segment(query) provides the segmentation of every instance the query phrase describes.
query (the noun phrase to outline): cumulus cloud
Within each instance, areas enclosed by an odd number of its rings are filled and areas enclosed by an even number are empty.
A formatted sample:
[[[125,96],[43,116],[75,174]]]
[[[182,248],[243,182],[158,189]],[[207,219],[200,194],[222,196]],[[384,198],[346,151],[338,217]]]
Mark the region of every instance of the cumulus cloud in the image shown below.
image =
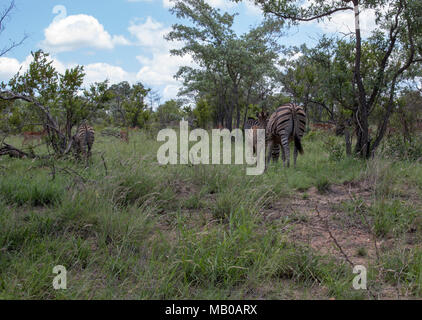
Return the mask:
[[[231,9],[237,6],[238,4],[229,0],[206,0],[206,4],[207,2],[211,7],[220,9],[227,10]],[[169,8],[173,7],[173,2],[170,0],[163,0],[163,7],[165,8]],[[133,0],[136,1],[143,1],[141,0]]]
[[[137,45],[141,46],[148,55],[140,55],[136,57],[142,66],[136,76],[137,81],[140,81],[148,86],[163,87],[163,97],[166,99],[174,98],[178,90],[181,86],[181,83],[173,78],[181,66],[189,65],[193,65],[193,59],[188,55],[182,57],[170,55],[170,50],[181,47],[181,43],[175,42],[170,42],[164,39],[164,36],[170,32],[171,28],[166,26],[148,16],[145,22],[132,23],[128,30],[137,40]]]
[[[237,4],[229,0],[206,0],[206,1],[211,7],[218,8],[226,10],[233,8],[236,6],[237,6]]]
[[[86,74],[85,79],[85,84],[90,84],[96,82],[100,82],[108,79],[110,84],[115,84],[123,81],[127,81],[133,83],[135,79],[135,75],[131,73],[126,71],[122,68],[118,66],[114,66],[106,63],[92,63],[94,64],[89,64],[84,67],[84,70]]]
[[[331,20],[327,20],[318,24],[324,31],[329,32],[334,32],[349,33],[355,31],[355,18],[354,11],[347,11],[339,12],[333,15]],[[375,24],[376,17],[375,10],[369,9],[365,10],[362,10],[360,14],[360,25],[361,31],[363,36],[366,37],[370,35],[372,31],[376,29],[376,22]]]
[[[21,62],[14,58],[4,57],[0,57],[0,81],[8,82],[17,72],[23,73],[28,70],[30,64],[33,60],[32,55],[29,55]],[[51,59],[55,68],[59,72],[64,72],[66,68],[62,63],[55,59]]]
[[[191,57],[187,55],[183,57],[176,56],[172,56],[168,53],[160,53],[154,54],[152,58],[148,58],[143,56],[138,56],[137,58],[139,62],[143,65],[137,74],[137,79],[145,82],[149,85],[155,86],[170,85],[174,85],[180,82],[173,78],[181,66],[189,65],[193,64]]]
[[[0,81],[5,81],[5,82],[11,78],[18,72],[21,65],[19,61],[17,59],[4,57],[0,57]]]
[[[101,82],[108,79],[110,84],[114,84],[123,81],[127,81],[132,83],[136,81],[136,74],[125,71],[123,68],[105,63],[95,63],[84,65],[84,70],[85,74],[84,83],[85,86],[95,82]],[[24,61],[20,62],[16,59],[12,58],[0,57],[0,81],[8,82],[20,69],[22,74],[23,73],[28,70],[29,66],[32,61],[32,57],[30,54]],[[59,73],[63,74],[65,70],[76,66],[75,63],[66,64],[60,61],[56,58],[52,58],[53,66]]]
[[[126,45],[131,44],[127,39],[120,35],[111,36],[104,28],[95,17],[83,14],[79,14],[77,15],[71,15],[59,20],[55,19],[44,31],[45,37],[41,44],[42,47],[52,52],[56,52],[71,51],[86,47],[101,49],[112,49],[117,45]]]
[[[133,21],[128,29],[131,34],[138,40],[137,44],[143,47],[157,51],[168,50],[171,45],[168,41],[163,37],[171,31],[171,27],[165,27],[161,22],[155,21],[152,17],[148,17],[144,23],[140,22]]]
[[[178,91],[179,91],[181,86],[179,85],[168,85],[163,89],[162,93],[163,93],[162,97],[164,100],[165,101],[173,99],[178,96],[177,95]]]
[[[171,1],[169,0],[163,0],[163,7],[166,8],[171,8],[173,5]]]
[[[262,15],[263,16],[262,10],[256,5],[255,5],[253,1],[249,0],[250,1],[243,2],[245,6],[246,10],[246,11],[249,15],[260,16]]]

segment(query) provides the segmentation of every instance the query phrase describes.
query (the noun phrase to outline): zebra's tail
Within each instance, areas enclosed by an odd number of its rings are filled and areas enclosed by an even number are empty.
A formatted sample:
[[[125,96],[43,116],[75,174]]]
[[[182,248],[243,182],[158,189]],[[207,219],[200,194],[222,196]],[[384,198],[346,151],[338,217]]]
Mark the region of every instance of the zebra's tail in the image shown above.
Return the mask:
[[[293,112],[294,131],[294,143],[296,148],[300,154],[303,154],[304,152],[299,135],[299,127],[297,115],[295,108]]]
[[[86,123],[85,124],[85,144],[89,150],[90,149],[91,149],[93,142],[94,138],[92,130],[89,128],[88,127]]]
[[[294,137],[295,148],[296,147],[300,154],[303,154],[304,152],[301,142],[300,138],[296,135]]]

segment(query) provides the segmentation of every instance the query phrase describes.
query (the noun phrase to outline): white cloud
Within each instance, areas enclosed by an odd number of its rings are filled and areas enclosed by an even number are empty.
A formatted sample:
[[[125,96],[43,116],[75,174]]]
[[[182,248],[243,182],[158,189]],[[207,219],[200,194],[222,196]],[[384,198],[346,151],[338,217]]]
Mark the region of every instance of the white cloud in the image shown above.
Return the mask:
[[[73,15],[57,20],[55,19],[44,31],[45,37],[40,46],[52,52],[72,51],[80,48],[89,47],[99,49],[113,49],[117,45],[126,45],[130,44],[129,41],[122,36],[111,36],[104,28],[95,17],[83,14]]]
[[[247,13],[254,16],[263,16],[262,10],[256,5],[255,5],[253,1],[249,0],[245,2],[244,3],[246,10]]]
[[[128,29],[131,34],[136,37],[138,41],[138,45],[151,49],[160,51],[169,49],[171,45],[168,41],[163,37],[171,31],[171,27],[166,27],[161,23],[157,21],[150,17],[147,17],[146,22],[137,24],[136,22],[132,22]]]
[[[92,63],[94,64],[89,64],[84,67],[84,70],[86,74],[85,79],[85,84],[90,84],[96,82],[100,82],[108,79],[110,84],[118,83],[123,81],[127,81],[131,83],[135,81],[135,75],[126,71],[122,68],[118,66],[114,66],[106,63]]]
[[[0,81],[7,81],[11,78],[18,72],[21,65],[17,59],[4,57],[0,57]]]
[[[175,98],[176,97],[178,92],[181,87],[181,85],[168,85],[163,89],[162,93],[163,95],[162,97],[164,101],[170,100]]]
[[[17,72],[23,73],[28,70],[30,64],[33,60],[32,55],[29,55],[21,62],[14,58],[0,57],[0,81],[8,82]],[[56,70],[60,72],[64,72],[65,68],[63,64],[56,60],[52,59],[53,65],[56,69]]]
[[[226,10],[230,9],[238,5],[236,3],[229,0],[206,0],[206,1],[211,7],[218,8]]]
[[[163,0],[163,7],[166,8],[171,8],[173,5],[173,3],[169,0]]]
[[[336,13],[332,16],[331,20],[327,20],[318,24],[324,31],[333,33],[338,32],[347,34],[351,32],[355,32],[355,18],[354,11],[349,10]],[[360,14],[360,26],[362,34],[365,37],[369,36],[374,29],[375,31],[376,25],[375,21],[376,17],[375,14],[375,10],[370,9],[366,10],[362,10]]]
[[[170,55],[170,50],[181,47],[181,42],[170,42],[164,39],[164,36],[170,32],[171,28],[166,26],[148,16],[145,22],[139,23],[133,22],[129,28],[129,32],[138,40],[137,44],[143,48],[149,55],[140,55],[136,57],[142,66],[136,76],[136,80],[146,84],[148,86],[163,87],[163,95],[165,99],[174,98],[181,85],[174,77],[180,67],[186,65],[190,66],[194,64],[190,55],[186,55],[183,57]]]
[[[238,6],[238,4],[229,0],[207,0],[204,2],[208,3],[211,7],[220,9],[227,10],[231,9],[237,6]],[[170,0],[163,0],[163,7],[165,8],[169,8],[173,7],[173,2]],[[141,1],[143,0],[139,0],[137,1]],[[137,0],[133,0],[135,1]]]
[[[101,82],[108,79],[110,84],[114,84],[123,81],[127,81],[131,83],[135,82],[136,78],[136,74],[128,72],[121,68],[121,67],[99,62],[99,63],[84,65],[84,70],[85,74],[84,83],[85,86],[95,82]],[[20,62],[16,59],[12,58],[0,57],[0,81],[9,81],[21,68],[21,74],[28,70],[29,66],[32,61],[32,57],[30,54],[24,61]],[[55,58],[52,58],[53,66],[59,73],[63,74],[65,70],[76,66],[75,62],[66,64]]]
[[[152,58],[148,58],[143,56],[138,56],[137,59],[143,66],[137,74],[137,79],[148,84],[152,86],[172,85],[179,84],[179,81],[173,78],[181,66],[189,65],[193,64],[191,57],[187,55],[183,57],[175,56],[171,56],[169,52],[163,53],[155,53]]]

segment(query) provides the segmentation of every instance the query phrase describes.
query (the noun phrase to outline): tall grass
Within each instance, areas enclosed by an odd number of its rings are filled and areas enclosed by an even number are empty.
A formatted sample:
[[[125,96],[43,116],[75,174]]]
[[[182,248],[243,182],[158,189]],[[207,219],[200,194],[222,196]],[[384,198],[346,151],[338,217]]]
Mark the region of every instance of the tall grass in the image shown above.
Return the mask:
[[[379,237],[389,234],[401,234],[410,230],[419,214],[417,205],[411,207],[399,200],[405,180],[418,189],[421,185],[413,175],[422,175],[421,167],[404,161],[384,168],[381,164],[342,157],[332,159],[324,148],[325,140],[316,133],[304,139],[305,155],[298,157],[297,168],[284,169],[281,162],[271,165],[266,173],[260,176],[246,176],[245,166],[226,165],[172,166],[157,165],[156,154],[159,144],[146,133],[131,134],[129,145],[111,137],[97,137],[95,144],[92,164],[88,169],[70,160],[61,160],[55,164],[55,175],[47,162],[0,158],[0,298],[51,299],[197,299],[206,298],[223,299],[309,297],[310,290],[318,290],[322,298],[367,298],[365,293],[354,291],[351,286],[353,275],[351,268],[339,260],[315,251],[307,245],[289,240],[285,232],[288,221],[266,222],[263,212],[275,202],[287,201],[296,193],[313,187],[329,195],[331,185],[350,181],[366,179],[374,184],[374,202],[368,210]],[[68,290],[54,291],[52,268],[61,264],[68,269]],[[411,260],[411,275],[399,278],[416,283],[417,272],[416,263]],[[385,258],[389,268],[401,268],[404,263]],[[421,294],[417,286],[413,294]]]

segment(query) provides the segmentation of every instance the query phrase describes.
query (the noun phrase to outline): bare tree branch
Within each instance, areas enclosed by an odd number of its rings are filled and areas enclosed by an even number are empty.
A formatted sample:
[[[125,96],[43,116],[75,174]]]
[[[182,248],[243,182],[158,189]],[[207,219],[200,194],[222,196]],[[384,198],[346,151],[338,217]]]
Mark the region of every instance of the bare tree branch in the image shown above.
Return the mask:
[[[10,16],[12,11],[15,7],[15,2],[16,1],[12,0],[9,5],[9,6],[0,13],[0,34],[4,31],[5,27],[5,23],[6,19],[11,17]],[[8,45],[1,49],[0,50],[0,57],[4,55],[12,50],[17,47],[23,44],[23,43],[28,37],[27,33],[26,35],[25,33],[21,40],[12,42]]]

